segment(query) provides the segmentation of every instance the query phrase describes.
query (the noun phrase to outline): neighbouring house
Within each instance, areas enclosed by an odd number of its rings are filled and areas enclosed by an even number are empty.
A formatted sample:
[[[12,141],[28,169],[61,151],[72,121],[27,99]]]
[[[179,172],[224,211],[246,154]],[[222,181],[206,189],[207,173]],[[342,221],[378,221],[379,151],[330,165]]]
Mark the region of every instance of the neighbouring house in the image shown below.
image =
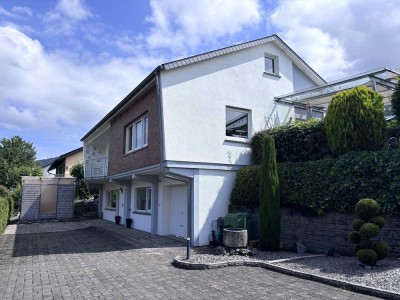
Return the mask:
[[[74,165],[80,162],[83,162],[83,147],[81,147],[64,154],[63,154],[55,159],[52,163],[48,169],[49,172],[53,170],[55,170],[55,176],[58,177],[69,177],[71,176],[70,172],[70,168]]]
[[[115,216],[121,216],[122,225],[128,219],[132,219],[134,228],[160,235],[172,235],[180,237],[190,237],[193,247],[208,244],[213,221],[227,214],[230,196],[237,170],[243,166],[250,164],[250,139],[254,133],[267,127],[281,124],[295,118],[294,104],[275,101],[275,97],[327,84],[326,82],[277,36],[268,37],[163,64],[157,67],[130,93],[82,138],[84,154],[85,178],[90,185],[99,189],[99,213],[105,220],[114,221]]]
[[[38,165],[42,168],[42,172],[44,177],[55,177],[56,171],[55,169],[49,171],[49,168],[51,165],[56,159],[57,158],[49,158],[47,159],[37,160],[36,163]]]

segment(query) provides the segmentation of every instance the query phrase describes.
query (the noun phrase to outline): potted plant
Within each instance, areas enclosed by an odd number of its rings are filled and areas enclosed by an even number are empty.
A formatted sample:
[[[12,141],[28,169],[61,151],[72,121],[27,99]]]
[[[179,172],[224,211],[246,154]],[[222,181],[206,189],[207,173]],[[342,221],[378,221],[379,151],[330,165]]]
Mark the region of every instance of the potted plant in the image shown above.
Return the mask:
[[[115,222],[118,226],[119,225],[121,220],[121,216],[115,216]]]
[[[126,221],[126,228],[131,228],[132,227],[132,223],[134,221],[130,218],[127,218]]]

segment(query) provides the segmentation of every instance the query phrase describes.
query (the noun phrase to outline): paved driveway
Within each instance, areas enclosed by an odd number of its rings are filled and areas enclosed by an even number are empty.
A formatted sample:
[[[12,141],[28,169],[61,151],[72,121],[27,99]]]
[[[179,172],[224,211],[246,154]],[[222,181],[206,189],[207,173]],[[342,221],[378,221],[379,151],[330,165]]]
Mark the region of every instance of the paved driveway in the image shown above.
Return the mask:
[[[82,226],[65,227],[67,231],[57,231],[63,229],[63,223],[52,224],[53,232],[30,231],[22,226],[15,234],[0,235],[0,299],[372,299],[365,296],[304,280],[268,271],[260,268],[242,267],[231,267],[222,269],[198,271],[181,270],[172,266],[171,261],[175,255],[183,255],[185,250],[180,243],[170,239],[152,235],[131,229],[126,229],[103,220],[91,220],[88,227]]]

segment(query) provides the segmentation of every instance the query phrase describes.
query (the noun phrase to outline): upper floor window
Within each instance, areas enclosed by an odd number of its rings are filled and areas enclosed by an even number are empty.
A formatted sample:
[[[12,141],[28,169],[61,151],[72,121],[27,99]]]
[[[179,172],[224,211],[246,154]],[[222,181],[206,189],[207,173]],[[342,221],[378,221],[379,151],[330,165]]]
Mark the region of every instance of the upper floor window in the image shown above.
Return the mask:
[[[148,128],[149,120],[148,115],[146,115],[136,120],[125,128],[125,154],[142,148],[148,145]]]
[[[136,191],[136,202],[135,211],[143,212],[147,213],[151,213],[152,192],[151,188],[137,188]]]
[[[278,56],[266,53],[264,54],[265,64],[265,69],[264,73],[266,74],[275,75],[279,76],[279,65]]]
[[[249,136],[249,111],[240,109],[226,107],[226,136],[231,137],[248,138]]]

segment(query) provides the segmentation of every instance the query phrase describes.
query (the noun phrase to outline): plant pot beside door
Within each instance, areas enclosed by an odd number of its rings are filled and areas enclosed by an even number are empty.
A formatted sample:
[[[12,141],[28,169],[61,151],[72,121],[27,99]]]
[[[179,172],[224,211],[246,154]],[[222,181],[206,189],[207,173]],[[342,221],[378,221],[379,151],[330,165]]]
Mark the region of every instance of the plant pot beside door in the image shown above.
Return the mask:
[[[127,218],[126,221],[126,228],[132,228],[132,224],[133,220],[131,218]]]
[[[121,220],[121,216],[115,216],[115,222],[118,226],[119,225]]]

